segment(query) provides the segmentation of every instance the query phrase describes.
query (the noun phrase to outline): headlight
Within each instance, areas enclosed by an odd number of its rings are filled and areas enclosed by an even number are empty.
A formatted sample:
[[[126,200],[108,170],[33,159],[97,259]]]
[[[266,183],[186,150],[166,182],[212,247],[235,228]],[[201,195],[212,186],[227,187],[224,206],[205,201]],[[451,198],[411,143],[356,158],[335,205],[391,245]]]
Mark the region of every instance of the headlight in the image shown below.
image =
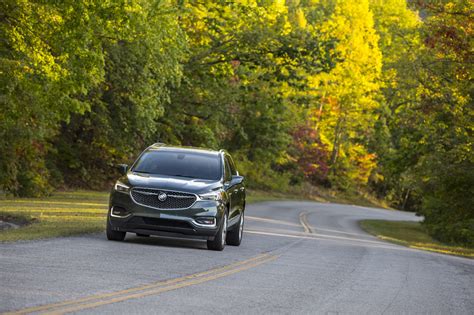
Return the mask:
[[[222,200],[222,192],[218,191],[214,192],[212,192],[204,194],[199,195],[202,200],[211,200],[218,201]]]
[[[128,194],[130,190],[130,187],[126,185],[119,181],[117,181],[114,187],[115,191]]]

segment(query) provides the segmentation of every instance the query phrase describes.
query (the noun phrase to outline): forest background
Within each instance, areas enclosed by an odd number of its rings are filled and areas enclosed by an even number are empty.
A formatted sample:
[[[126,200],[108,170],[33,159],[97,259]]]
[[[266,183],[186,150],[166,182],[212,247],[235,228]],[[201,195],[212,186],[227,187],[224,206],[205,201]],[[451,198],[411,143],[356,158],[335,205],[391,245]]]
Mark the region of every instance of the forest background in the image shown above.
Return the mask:
[[[117,163],[130,162],[145,148],[154,142],[225,149],[232,153],[249,186],[282,191],[313,185],[354,193],[369,193],[384,199],[391,207],[422,213],[426,229],[439,240],[474,246],[473,61],[473,2],[469,0],[438,1],[370,0],[287,0],[195,1],[147,0],[105,1],[2,0],[0,9],[0,191],[17,196],[44,196],[59,188],[105,189],[115,177],[113,170]]]

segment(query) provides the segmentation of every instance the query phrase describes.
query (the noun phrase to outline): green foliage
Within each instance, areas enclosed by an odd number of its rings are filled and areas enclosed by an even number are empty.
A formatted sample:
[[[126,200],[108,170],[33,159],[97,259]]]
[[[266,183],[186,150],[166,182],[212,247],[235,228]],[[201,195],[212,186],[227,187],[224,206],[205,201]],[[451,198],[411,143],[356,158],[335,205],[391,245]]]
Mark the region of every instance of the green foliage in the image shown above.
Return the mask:
[[[377,99],[381,69],[381,52],[378,46],[378,36],[375,31],[373,17],[367,1],[326,1],[324,5],[331,9],[323,19],[314,25],[320,30],[322,39],[335,43],[332,54],[337,56],[335,66],[329,71],[319,73],[310,77],[310,86],[317,97],[318,118],[315,123],[319,133],[329,140],[331,153],[329,163],[331,170],[332,183],[337,187],[345,188],[362,186],[366,183],[371,170],[359,168],[360,163],[369,168],[369,164],[363,162],[370,154],[367,149],[367,143],[377,117],[377,110],[379,106]]]
[[[474,34],[474,26],[472,15],[474,4],[470,1],[421,2],[420,7],[428,12],[423,31],[427,53],[419,57],[420,69],[419,76],[431,79],[422,83],[419,89],[420,101],[419,107],[423,115],[423,122],[419,124],[425,131],[420,141],[421,155],[416,170],[420,180],[420,185],[423,196],[423,203],[420,211],[425,217],[425,224],[430,232],[439,239],[447,241],[474,245],[474,210],[473,206],[474,168],[474,159],[472,151],[474,144],[474,133],[473,72],[472,38]]]
[[[70,1],[58,2],[54,1],[36,2],[9,0],[1,4],[0,33],[2,37],[0,67],[1,97],[0,115],[2,126],[0,133],[0,148],[3,153],[0,160],[0,182],[5,190],[18,195],[45,194],[50,188],[48,179],[50,172],[46,167],[45,159],[48,154],[54,159],[53,168],[59,167],[66,177],[70,175],[86,180],[107,171],[107,163],[114,162],[113,156],[130,154],[130,149],[114,154],[118,150],[129,147],[130,142],[137,143],[135,135],[139,134],[143,142],[148,142],[156,129],[153,122],[160,114],[160,104],[168,99],[167,85],[179,83],[182,39],[176,20],[176,15],[169,11],[169,6],[157,2],[133,1],[123,4],[105,3],[101,1],[84,2]],[[112,134],[128,135],[120,139]],[[111,137],[120,144],[110,142]],[[74,137],[74,132],[81,133],[78,137]],[[51,141],[55,149],[50,151]]]
[[[169,102],[171,87],[179,85],[181,74],[180,62],[184,54],[184,37],[176,22],[177,11],[170,11],[168,6],[159,6],[143,5],[135,10],[130,22],[133,26],[132,37],[113,42],[104,41],[103,48],[107,56],[104,66],[105,75],[103,82],[90,91],[85,97],[91,106],[90,111],[72,116],[69,122],[62,125],[60,135],[53,139],[56,151],[52,156],[66,182],[85,187],[101,188],[110,179],[114,165],[124,161],[131,161],[142,148],[156,141],[157,121],[163,114],[163,104]]]
[[[44,141],[56,134],[58,121],[68,119],[71,112],[83,113],[88,108],[88,104],[81,101],[80,96],[100,80],[102,76],[101,65],[103,58],[99,48],[97,36],[98,32],[113,33],[117,30],[107,25],[99,18],[91,18],[92,11],[104,9],[104,5],[99,2],[88,5],[76,1],[65,2],[60,5],[48,1],[40,3],[23,1],[7,0],[0,3],[0,35],[2,39],[0,49],[0,119],[2,127],[0,133],[0,149],[2,153],[0,161],[0,181],[5,190],[18,194],[33,194],[46,192],[48,187],[48,172],[43,165],[48,146]]]
[[[345,191],[350,194],[370,189],[396,207],[419,212],[424,215],[426,228],[436,237],[448,241],[469,243],[473,240],[472,177],[473,117],[472,0],[415,1],[416,7],[411,9],[405,0],[235,1],[161,1],[157,0],[103,1],[53,1],[5,0],[0,3],[0,185],[4,192],[24,196],[44,195],[61,186],[102,187],[110,184],[113,164],[132,161],[143,148],[154,142],[227,149],[236,157],[239,168],[251,186],[279,189],[308,182]]]
[[[380,156],[379,167],[383,180],[375,185],[390,198],[393,205],[406,209],[416,210],[425,216],[425,224],[430,233],[440,240],[473,244],[473,225],[474,211],[472,206],[473,168],[472,149],[473,145],[472,58],[472,44],[467,43],[473,34],[472,14],[473,4],[468,1],[418,1],[416,7],[422,11],[423,20],[418,19],[406,6],[404,11],[396,10],[402,6],[394,0],[391,7],[384,4],[374,4],[380,17],[379,27],[383,40],[388,77],[383,92],[387,108],[384,117],[388,133],[382,134],[386,129],[380,128],[374,147]],[[391,19],[381,19],[391,12],[391,16],[405,22],[390,24]]]
[[[426,176],[422,185],[423,193],[425,193],[421,212],[425,217],[424,225],[427,227],[428,231],[438,239],[442,241],[469,245],[474,247],[474,212],[472,208],[474,201],[474,169],[472,157],[470,161],[466,160],[452,163],[452,159],[443,155],[435,157],[429,156],[437,160],[424,161],[424,164],[429,165],[429,169],[424,170],[423,175]]]
[[[419,222],[403,221],[370,220],[364,220],[360,222],[360,226],[366,231],[384,240],[409,247],[418,249],[447,254],[474,258],[474,248],[463,246],[459,246],[455,244],[442,243],[434,239],[429,235],[424,227]]]

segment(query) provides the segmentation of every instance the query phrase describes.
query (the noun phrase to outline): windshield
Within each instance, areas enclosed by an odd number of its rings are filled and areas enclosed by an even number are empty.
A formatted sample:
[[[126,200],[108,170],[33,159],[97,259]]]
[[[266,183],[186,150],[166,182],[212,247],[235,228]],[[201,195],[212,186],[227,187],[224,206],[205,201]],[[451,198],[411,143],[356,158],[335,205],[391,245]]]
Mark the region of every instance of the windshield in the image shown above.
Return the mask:
[[[221,177],[221,160],[219,155],[196,152],[170,151],[150,151],[144,153],[137,162],[132,171],[135,172],[169,176],[193,178],[211,180],[219,180]]]

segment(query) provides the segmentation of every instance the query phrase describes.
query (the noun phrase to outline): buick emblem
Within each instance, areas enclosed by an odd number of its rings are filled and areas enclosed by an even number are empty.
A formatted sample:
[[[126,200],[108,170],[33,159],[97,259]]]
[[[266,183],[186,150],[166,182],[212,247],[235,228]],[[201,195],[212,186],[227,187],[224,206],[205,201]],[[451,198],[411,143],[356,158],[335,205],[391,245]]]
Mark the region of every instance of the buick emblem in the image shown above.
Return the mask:
[[[158,200],[162,202],[166,200],[167,198],[167,194],[163,192],[160,192],[158,196]]]

